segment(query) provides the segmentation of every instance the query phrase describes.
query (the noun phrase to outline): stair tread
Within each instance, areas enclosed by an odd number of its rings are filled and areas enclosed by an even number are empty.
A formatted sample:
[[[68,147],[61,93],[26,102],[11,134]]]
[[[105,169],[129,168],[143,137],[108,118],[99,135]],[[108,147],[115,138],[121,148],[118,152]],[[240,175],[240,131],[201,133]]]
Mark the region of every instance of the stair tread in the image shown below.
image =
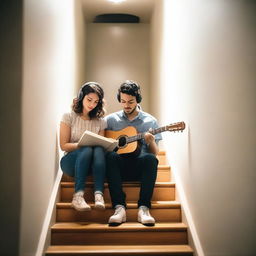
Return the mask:
[[[155,188],[158,187],[175,187],[175,182],[156,182],[155,184]],[[135,181],[133,182],[123,182],[123,187],[140,187],[140,182]],[[63,182],[62,180],[61,185],[61,187],[74,187],[75,182],[73,181],[67,181]],[[94,182],[89,182],[91,181],[85,183],[87,184],[85,185],[90,186],[94,186]],[[104,183],[104,187],[106,187],[109,185],[106,183]]]
[[[180,208],[181,206],[180,202],[174,201],[152,201],[151,204],[151,208],[153,209],[160,208],[158,209],[169,208]],[[57,208],[71,208],[71,202],[60,202],[56,204],[57,206]],[[138,207],[137,204],[137,202],[128,202],[127,204],[127,208],[129,209],[133,209]],[[105,203],[106,208],[112,208],[112,204],[110,203]],[[94,205],[94,202],[91,202],[87,201],[88,204],[92,206]]]
[[[130,222],[122,223],[121,225],[117,226],[110,226],[106,223],[102,223],[82,222],[57,222],[59,223],[55,223],[52,227],[52,232],[58,232],[89,231],[95,231],[95,232],[99,231],[99,232],[103,231],[107,232],[132,231],[136,230],[137,231],[183,231],[187,229],[187,225],[181,222],[170,222],[156,223],[155,226],[145,226],[140,223],[136,222]]]
[[[158,171],[165,171],[165,170],[169,171],[171,167],[170,166],[169,164],[158,164]]]
[[[78,245],[74,246],[66,245],[60,245],[56,246],[49,246],[46,252],[47,253],[61,254],[62,253],[95,253],[104,252],[104,253],[113,255],[120,252],[125,253],[139,252],[144,253],[179,253],[181,252],[186,253],[192,253],[193,249],[188,245],[95,245]]]

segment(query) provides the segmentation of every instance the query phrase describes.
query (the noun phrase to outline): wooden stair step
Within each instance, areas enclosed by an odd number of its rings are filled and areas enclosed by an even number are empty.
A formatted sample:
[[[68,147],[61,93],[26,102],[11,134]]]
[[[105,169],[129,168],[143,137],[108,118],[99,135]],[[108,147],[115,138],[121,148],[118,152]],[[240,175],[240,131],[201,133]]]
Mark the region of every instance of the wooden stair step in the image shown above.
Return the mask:
[[[94,246],[87,245],[79,246],[65,246],[50,246],[46,252],[46,256],[55,255],[63,255],[67,256],[76,255],[92,255],[96,256],[109,255],[121,256],[128,255],[168,255],[177,256],[181,255],[186,256],[193,256],[193,251],[191,247],[187,245],[128,245],[104,245],[98,246],[100,245]]]
[[[171,169],[169,165],[162,164],[164,165],[158,165],[158,168],[157,177],[156,181],[161,182],[161,181],[166,182],[170,181],[171,177]],[[74,178],[69,176],[65,174],[63,174],[62,181],[74,181]],[[88,181],[93,181],[93,178],[90,174],[87,178]]]
[[[162,165],[167,164],[167,161],[165,152],[159,152],[159,154],[157,156],[159,163],[159,165]]]
[[[186,244],[188,243],[187,232],[187,226],[182,223],[157,223],[153,226],[149,227],[137,222],[126,222],[116,227],[112,227],[107,224],[92,223],[86,222],[65,222],[61,223],[57,223],[53,225],[51,231],[52,231],[51,242],[52,245],[108,245],[112,244],[115,245],[148,245],[146,244],[154,245]]]
[[[104,211],[100,211],[93,208],[95,203],[88,202],[91,206],[93,210],[86,212],[79,212],[72,208],[71,203],[61,202],[62,203],[57,203],[56,220],[60,222],[90,221],[93,222],[107,223],[109,218],[114,212],[110,203],[105,204],[106,208]],[[155,218],[156,222],[181,222],[181,206],[179,202],[173,201],[161,201],[159,202],[152,202],[152,207],[150,211],[152,215]],[[137,221],[137,215],[138,211],[136,202],[127,202],[127,208],[126,212],[128,221]]]
[[[152,199],[154,201],[168,201],[175,200],[175,183],[171,182],[156,182]],[[131,182],[127,183],[123,183],[123,189],[126,194],[126,200],[129,201],[134,201],[138,200],[139,196],[140,187],[140,183],[136,182]],[[61,201],[66,202],[72,201],[72,197],[74,192],[74,182],[61,182]],[[88,201],[92,201],[94,200],[94,196],[93,189],[94,183],[92,182],[88,182],[86,183],[85,194],[85,199]],[[104,198],[106,202],[110,202],[110,196],[107,183],[104,184],[105,189],[104,194]]]
[[[171,180],[171,172],[169,171],[161,171],[163,172],[158,172],[157,175],[156,182],[170,182]]]
[[[168,165],[158,165],[157,179],[155,180],[158,182],[167,182],[171,181],[171,167]]]

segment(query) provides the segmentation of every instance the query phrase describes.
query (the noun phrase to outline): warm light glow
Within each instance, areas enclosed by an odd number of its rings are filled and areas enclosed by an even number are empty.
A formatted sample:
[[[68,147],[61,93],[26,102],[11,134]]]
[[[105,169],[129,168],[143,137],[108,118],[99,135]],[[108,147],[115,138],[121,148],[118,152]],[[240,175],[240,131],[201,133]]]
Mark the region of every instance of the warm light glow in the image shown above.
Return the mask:
[[[57,119],[61,117],[63,113],[69,111],[71,102],[74,94],[75,68],[76,51],[75,50],[76,45],[75,40],[75,27],[74,6],[74,2],[69,0],[59,0],[51,1],[49,0],[49,7],[54,8],[55,12],[56,22],[56,31],[54,36],[54,40],[52,44],[55,44],[53,52],[51,56],[52,64],[52,79],[56,80],[55,82],[56,96],[61,92],[61,96],[58,100],[58,115]]]
[[[116,3],[120,3],[125,1],[127,0],[107,0],[110,2]]]

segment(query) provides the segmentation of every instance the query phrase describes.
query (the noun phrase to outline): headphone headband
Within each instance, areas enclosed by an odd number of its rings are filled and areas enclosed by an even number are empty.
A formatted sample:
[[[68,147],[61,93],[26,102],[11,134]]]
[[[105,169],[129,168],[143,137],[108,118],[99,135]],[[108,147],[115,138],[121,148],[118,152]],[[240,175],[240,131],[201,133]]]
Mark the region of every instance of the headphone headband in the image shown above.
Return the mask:
[[[82,85],[78,93],[77,98],[79,100],[81,100],[83,96],[83,90],[84,88],[89,86],[92,87],[92,85],[96,85],[100,87],[100,86],[97,82],[89,81],[91,82],[86,82],[86,83]]]
[[[119,89],[118,88],[117,98],[120,103],[121,100],[120,93],[125,93],[136,97],[136,98],[137,103],[140,103],[142,99],[141,92],[140,93],[140,88],[139,84],[131,80],[127,80],[122,84],[121,85]]]

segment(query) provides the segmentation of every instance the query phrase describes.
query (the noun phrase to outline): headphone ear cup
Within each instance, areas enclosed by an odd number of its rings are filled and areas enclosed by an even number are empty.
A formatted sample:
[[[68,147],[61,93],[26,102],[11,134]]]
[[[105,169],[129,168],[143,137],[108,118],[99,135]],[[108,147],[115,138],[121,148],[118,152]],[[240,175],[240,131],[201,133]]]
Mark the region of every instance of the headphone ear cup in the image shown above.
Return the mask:
[[[117,96],[117,100],[120,102],[121,101],[120,96],[120,90],[118,90]]]
[[[142,99],[142,97],[139,92],[139,90],[137,96],[136,94],[136,99],[137,103],[140,103]]]
[[[90,82],[86,82],[88,83],[83,84],[80,89],[78,93],[77,98],[79,100],[81,100],[83,96],[83,88],[85,88],[88,84],[89,86]]]
[[[136,82],[132,82],[131,85],[134,90],[136,95],[136,99],[137,103],[140,103],[142,99],[141,92],[140,91],[140,87]]]
[[[81,88],[78,93],[77,97],[78,101],[81,100],[81,99],[83,95],[82,88]]]

